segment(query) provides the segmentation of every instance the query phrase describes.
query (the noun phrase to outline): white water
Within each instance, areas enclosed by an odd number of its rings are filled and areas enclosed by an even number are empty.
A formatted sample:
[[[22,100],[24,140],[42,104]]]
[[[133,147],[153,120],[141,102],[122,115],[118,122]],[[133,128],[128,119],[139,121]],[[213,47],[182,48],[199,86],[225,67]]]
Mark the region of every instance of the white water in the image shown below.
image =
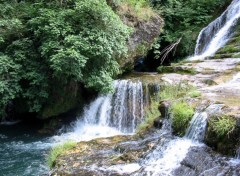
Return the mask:
[[[197,143],[193,143],[191,140],[187,139],[180,139],[180,138],[171,141],[164,146],[159,146],[149,155],[149,159],[147,162],[147,166],[144,170],[146,171],[148,176],[160,176],[158,175],[165,176],[171,176],[172,171],[180,166],[180,163],[186,156],[190,147],[199,145]],[[165,151],[164,149],[165,146]]]
[[[28,176],[45,174],[48,170],[44,158],[50,148],[56,145],[69,141],[88,141],[95,138],[115,136],[121,134],[134,134],[136,127],[143,119],[144,100],[142,83],[139,81],[133,82],[129,80],[114,81],[115,94],[102,95],[97,98],[85,108],[83,113],[74,124],[70,128],[68,132],[48,138],[28,139],[32,136],[23,136],[19,139],[14,137],[13,141],[12,143],[8,135],[0,134],[0,150],[2,157],[0,157],[0,166],[3,170],[3,174],[7,176],[14,175],[28,175]],[[136,165],[119,166],[118,172],[127,172],[128,169]],[[0,130],[2,125],[13,125],[8,123],[0,124]],[[116,170],[116,168],[112,168],[112,170]],[[9,162],[4,162],[5,159]]]
[[[215,20],[202,30],[199,35],[198,38],[195,50],[195,54],[194,57],[189,58],[189,60],[200,60],[205,58],[209,56],[213,56],[217,51],[227,43],[229,39],[232,34],[232,29],[236,24],[240,17],[240,0],[233,0],[231,4],[229,6],[222,14],[222,15]]]
[[[208,114],[206,112],[202,112],[200,113],[196,112],[191,122],[190,123],[190,127],[188,128],[186,133],[186,137],[194,141],[203,142],[205,135],[206,128],[207,126],[207,122]]]
[[[102,96],[100,96],[96,99],[88,106],[84,110],[83,115],[74,123],[73,128],[70,132],[62,134],[63,135],[52,137],[56,141],[63,142],[67,140],[78,141],[87,141],[95,138],[104,137],[108,137],[117,135],[122,134],[134,134],[136,127],[143,119],[143,90],[141,81],[134,82],[127,80],[122,80],[120,81],[115,81],[114,84],[115,89],[115,93]]]
[[[188,129],[184,138],[179,138],[172,140],[164,145],[164,146],[159,145],[156,149],[147,156],[147,161],[145,161],[146,166],[144,169],[148,176],[171,176],[173,171],[179,167],[181,162],[186,156],[190,148],[190,147],[203,145],[204,144],[199,143],[203,141],[207,124],[207,118],[208,116],[206,112],[201,112],[203,113],[195,113],[190,123],[190,125]]]

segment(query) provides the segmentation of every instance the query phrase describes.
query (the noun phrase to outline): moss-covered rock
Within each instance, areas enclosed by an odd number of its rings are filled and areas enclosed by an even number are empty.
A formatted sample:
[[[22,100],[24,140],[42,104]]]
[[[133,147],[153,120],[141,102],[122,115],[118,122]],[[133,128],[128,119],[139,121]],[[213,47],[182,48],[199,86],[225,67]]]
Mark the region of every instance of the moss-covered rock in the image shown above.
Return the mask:
[[[208,119],[208,126],[205,139],[206,144],[208,145],[218,152],[222,153],[223,154],[232,156],[236,155],[236,152],[239,146],[240,138],[240,129],[237,122],[237,118],[225,115],[219,115],[217,116],[213,116]]]
[[[43,108],[38,117],[41,119],[47,119],[47,118],[56,116],[60,115],[80,106],[83,102],[83,87],[79,84],[75,82],[71,82],[70,84],[66,85],[64,85],[57,81],[56,83],[55,81],[51,83],[56,85],[53,86],[53,90],[51,90],[50,97],[49,95],[48,101]]]
[[[163,19],[156,13],[152,10],[150,6],[142,7],[142,11],[138,12],[138,8],[137,10],[127,1],[122,1],[122,3],[114,3],[114,1],[110,0],[108,0],[108,4],[113,7],[113,9],[120,17],[125,24],[133,29],[133,33],[132,34],[128,40],[128,56],[124,58],[119,59],[118,61],[123,70],[132,70],[135,60],[141,56],[146,55],[148,50],[151,49],[152,45],[160,34],[162,30],[164,23]]]

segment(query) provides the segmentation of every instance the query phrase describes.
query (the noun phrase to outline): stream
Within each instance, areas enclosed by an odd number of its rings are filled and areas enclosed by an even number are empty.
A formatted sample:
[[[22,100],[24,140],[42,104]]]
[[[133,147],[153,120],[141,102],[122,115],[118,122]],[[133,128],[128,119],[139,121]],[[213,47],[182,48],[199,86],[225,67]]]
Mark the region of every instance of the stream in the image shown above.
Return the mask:
[[[45,159],[51,147],[65,142],[70,140],[77,141],[87,141],[101,137],[107,137],[119,135],[131,135],[135,133],[137,126],[144,120],[144,108],[151,102],[149,92],[156,93],[160,91],[159,86],[155,85],[151,90],[140,81],[124,80],[114,80],[115,94],[101,95],[84,108],[83,114],[76,121],[72,123],[64,133],[53,136],[40,135],[38,131],[27,125],[20,122],[16,124],[0,124],[0,165],[1,171],[0,175],[5,176],[31,176],[48,174],[49,169],[46,165]],[[128,165],[118,165],[104,168],[95,166],[91,169],[105,172],[113,170],[119,174],[128,174],[138,176],[142,175],[155,176],[171,176],[176,169],[181,167],[181,162],[187,158],[191,158],[188,154],[190,150],[205,150],[205,145],[202,143],[204,136],[207,124],[208,111],[214,111],[217,107],[208,107],[211,109],[201,112],[196,112],[186,133],[183,138],[172,136],[169,121],[166,121],[162,129],[157,133],[160,137],[168,135],[167,140],[156,147],[137,163],[133,163]],[[202,59],[208,56],[214,55],[217,50],[226,44],[231,35],[231,30],[234,26],[240,17],[240,0],[234,0],[223,14],[201,31],[198,38],[195,55],[190,60]],[[236,176],[240,173],[234,170],[236,165],[240,165],[239,160],[210,155],[206,154],[210,159],[214,158],[215,167],[203,168],[204,172],[200,171],[202,176],[207,175],[206,173],[216,173],[224,175],[225,171],[220,170],[223,162],[230,173],[235,173]],[[231,83],[235,86],[234,84],[239,77],[239,72]],[[185,169],[177,171],[179,173],[185,173]],[[235,165],[229,164],[232,160]]]

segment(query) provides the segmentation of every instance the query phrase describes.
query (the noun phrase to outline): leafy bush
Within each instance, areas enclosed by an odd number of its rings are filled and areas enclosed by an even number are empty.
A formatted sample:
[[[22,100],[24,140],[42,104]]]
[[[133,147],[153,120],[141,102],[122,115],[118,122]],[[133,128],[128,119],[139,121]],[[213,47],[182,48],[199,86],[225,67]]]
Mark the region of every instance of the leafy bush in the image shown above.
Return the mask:
[[[224,137],[228,137],[234,130],[236,126],[236,119],[232,118],[228,116],[224,115],[225,116],[218,117],[214,117],[211,119],[209,125],[210,123],[210,129],[212,129],[216,134],[219,138]]]
[[[53,148],[51,150],[48,156],[47,157],[47,163],[50,168],[52,168],[54,166],[56,158],[61,155],[65,153],[67,150],[71,149],[76,146],[77,143],[75,142],[70,142],[72,141],[68,142],[67,142],[61,145],[56,146]]]
[[[194,109],[186,103],[184,102],[176,102],[171,106],[170,111],[171,112],[173,117],[172,118],[172,122],[174,133],[175,133],[181,136],[184,135],[185,132],[189,123],[191,120],[194,113]]]
[[[47,101],[51,90],[56,86],[51,82],[60,82],[63,86],[71,82],[81,83],[87,88],[104,93],[112,91],[112,79],[121,72],[117,60],[127,54],[126,41],[131,32],[130,28],[123,24],[118,15],[115,14],[105,1],[99,0],[82,0],[54,1],[44,0],[40,2],[34,0],[18,1],[0,1],[0,27],[0,48],[2,53],[0,53],[0,112],[2,117],[7,104],[11,101],[25,107],[20,109],[26,112],[39,112]]]

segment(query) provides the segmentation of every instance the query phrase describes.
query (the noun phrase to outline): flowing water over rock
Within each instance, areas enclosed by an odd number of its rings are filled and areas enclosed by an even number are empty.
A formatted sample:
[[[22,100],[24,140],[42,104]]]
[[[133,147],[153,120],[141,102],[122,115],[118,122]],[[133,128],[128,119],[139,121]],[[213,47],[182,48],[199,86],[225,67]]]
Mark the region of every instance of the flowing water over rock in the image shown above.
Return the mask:
[[[202,112],[200,113],[196,112],[191,122],[190,123],[190,127],[188,128],[186,133],[186,137],[194,141],[203,142],[205,135],[206,128],[207,126],[207,122],[208,114],[206,112]]]
[[[233,28],[236,24],[240,17],[240,0],[233,0],[231,4],[229,6],[223,13],[223,14],[211,23],[201,31],[198,37],[197,44],[195,50],[195,56],[189,59],[192,60],[204,59],[205,57],[212,56],[222,47],[227,43],[229,39],[233,32]]]
[[[144,169],[144,174],[142,175],[155,176],[171,176],[173,171],[176,169],[181,166],[181,161],[185,158],[189,151],[190,147],[197,146],[202,146],[203,144],[198,143],[203,140],[207,124],[207,115],[206,111],[201,113],[196,113],[193,118],[188,129],[187,130],[186,136],[183,138],[176,138],[156,147],[157,148],[146,157],[147,158],[144,162],[144,165],[146,165]],[[163,130],[167,130],[165,129],[163,128]]]
[[[69,140],[80,141],[84,141],[93,139],[97,137],[107,137],[122,134],[133,134],[135,131],[137,125],[143,120],[144,110],[144,102],[150,101],[145,99],[145,97],[150,98],[147,94],[144,97],[143,86],[140,81],[133,82],[129,80],[114,81],[115,93],[111,94],[100,96],[94,100],[91,104],[84,109],[84,112],[74,124],[70,132],[54,137],[56,141],[64,141]]]

